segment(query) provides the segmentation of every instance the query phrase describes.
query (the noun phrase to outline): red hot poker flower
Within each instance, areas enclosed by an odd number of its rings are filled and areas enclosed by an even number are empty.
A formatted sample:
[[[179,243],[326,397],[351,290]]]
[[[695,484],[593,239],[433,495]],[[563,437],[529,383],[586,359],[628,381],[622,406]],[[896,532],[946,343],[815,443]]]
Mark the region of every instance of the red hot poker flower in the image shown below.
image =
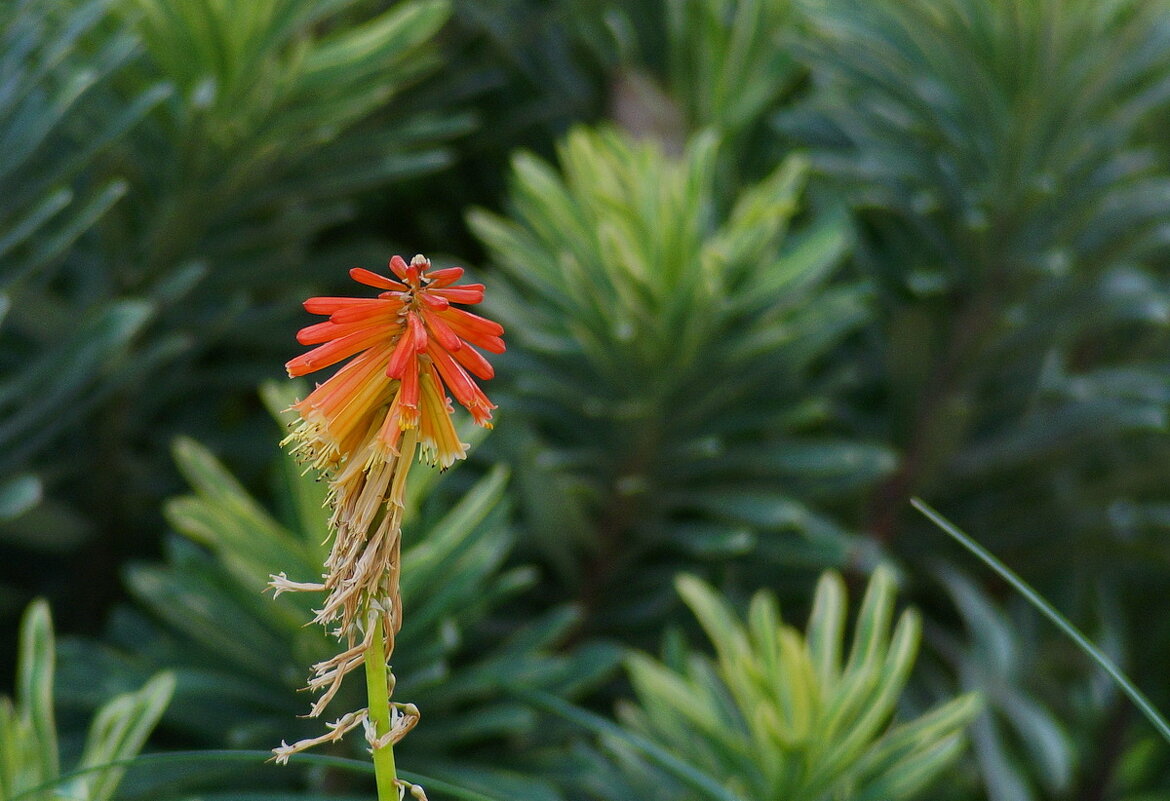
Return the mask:
[[[327,595],[314,620],[324,625],[339,621],[336,633],[348,641],[348,648],[333,658],[315,665],[308,688],[324,691],[309,713],[316,717],[338,690],[345,675],[362,664],[375,630],[383,631],[385,653],[392,653],[394,637],[402,623],[398,582],[402,496],[408,469],[417,444],[432,462],[447,467],[467,452],[454,430],[448,393],[469,410],[476,423],[490,428],[492,404],[474,380],[492,378],[494,370],[479,350],[503,353],[502,326],[457,307],[481,302],[485,288],[480,284],[456,285],[464,270],[454,267],[431,271],[431,263],[420,254],[408,264],[397,255],[388,262],[393,278],[359,268],[349,271],[355,281],[382,291],[371,298],[317,297],[305,301],[306,310],[329,318],[299,331],[298,341],[316,347],[286,363],[289,376],[302,376],[349,359],[335,374],[292,407],[302,418],[286,441],[329,480],[334,538],[323,584],[292,582],[283,573],[271,579],[275,591],[325,591]],[[276,749],[279,761],[315,743],[332,740],[362,722],[360,716],[350,716],[346,726],[334,725],[329,735]],[[381,626],[369,625],[370,614],[378,615]]]
[[[455,435],[447,392],[468,409],[476,423],[490,428],[491,410],[495,408],[473,379],[490,379],[495,371],[476,347],[496,354],[505,351],[502,326],[452,305],[479,303],[483,298],[483,284],[456,285],[464,270],[454,267],[430,271],[430,261],[418,255],[409,264],[396,255],[388,263],[396,280],[358,267],[349,272],[355,281],[384,291],[374,298],[312,298],[304,303],[309,312],[330,316],[328,320],[300,330],[298,342],[319,346],[286,363],[289,376],[306,375],[349,358],[356,357],[294,407],[305,421],[293,437],[317,467],[329,470],[355,458],[367,463],[397,452],[402,432],[414,428],[427,455],[443,467],[464,456],[466,448]]]

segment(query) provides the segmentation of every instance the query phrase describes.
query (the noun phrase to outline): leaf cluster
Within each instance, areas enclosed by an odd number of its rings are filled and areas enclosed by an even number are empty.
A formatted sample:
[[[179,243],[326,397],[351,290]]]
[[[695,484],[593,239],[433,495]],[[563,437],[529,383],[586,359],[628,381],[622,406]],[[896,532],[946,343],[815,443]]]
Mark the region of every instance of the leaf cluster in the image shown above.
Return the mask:
[[[60,324],[67,313],[40,293],[58,279],[59,266],[82,236],[100,222],[129,188],[122,178],[94,176],[90,166],[168,94],[165,87],[150,85],[133,94],[121,108],[108,108],[101,99],[115,75],[133,59],[134,40],[124,33],[98,37],[89,52],[80,52],[80,42],[93,35],[109,5],[102,1],[63,5],[37,0],[21,0],[0,7],[0,70],[5,86],[0,95],[0,149],[6,154],[0,170],[0,363],[0,527],[0,538],[44,548],[61,550],[77,543],[76,525],[9,525],[37,506],[46,493],[44,477],[29,468],[30,460],[59,438],[81,416],[137,373],[127,359],[135,338],[152,315],[150,306],[135,298],[94,299],[84,316],[62,331]],[[15,590],[5,605],[18,603]]]
[[[824,355],[866,319],[866,286],[830,280],[850,240],[848,225],[841,215],[825,211],[790,232],[807,174],[807,163],[795,156],[727,204],[715,191],[717,141],[713,135],[698,136],[677,161],[652,143],[639,143],[614,130],[577,131],[569,135],[559,152],[563,174],[524,154],[514,161],[510,219],[475,211],[470,221],[503,274],[493,287],[492,310],[514,334],[515,354],[505,365],[506,405],[520,414],[511,437],[531,532],[550,550],[566,544],[593,549],[598,557],[579,579],[596,593],[611,580],[644,582],[662,593],[661,572],[637,577],[654,551],[683,549],[691,559],[756,552],[758,539],[782,530],[807,539],[806,559],[841,560],[852,545],[848,537],[807,505],[808,500],[845,494],[893,467],[889,454],[881,447],[832,435],[833,413],[827,391],[838,377],[822,369]],[[571,554],[557,555],[572,572]]]
[[[175,687],[175,677],[169,672],[158,673],[139,689],[104,701],[95,714],[75,769],[79,774],[63,781],[54,708],[55,641],[48,604],[40,598],[26,609],[19,632],[19,658],[15,700],[0,696],[0,797],[7,799],[21,798],[30,801],[46,801],[63,797],[83,801],[111,801],[126,771],[116,763],[138,755],[161,717]]]
[[[1157,684],[1167,656],[1144,613],[1167,565],[1155,520],[1170,460],[1166,447],[1168,311],[1165,214],[1170,167],[1154,122],[1166,114],[1170,76],[1162,56],[1170,33],[1164,4],[1126,2],[842,2],[806,4],[810,35],[801,41],[798,55],[810,72],[810,89],[801,101],[773,116],[774,130],[808,146],[815,171],[849,203],[858,226],[854,266],[875,287],[875,321],[864,344],[857,422],[900,452],[899,468],[876,486],[855,525],[913,564],[935,570],[937,532],[906,517],[908,496],[921,495],[972,530],[1065,610],[1070,610]],[[991,715],[975,726],[981,778],[993,798],[1040,798],[1052,793],[1101,793],[1132,743],[1116,694],[1078,687],[1084,666],[1027,612],[1006,613],[996,590],[946,581],[949,592],[930,603],[938,619],[934,639],[965,686],[985,686]],[[953,602],[971,644],[957,647]]]
[[[1045,499],[1030,521],[1099,536],[1110,527],[1103,511],[1112,496],[1150,491],[1169,455],[1157,443],[1166,425],[1165,335],[1170,314],[1164,282],[1151,267],[1165,256],[1164,202],[1170,187],[1170,163],[1160,156],[1146,128],[1170,103],[1170,79],[1160,56],[1170,35],[1161,3],[969,2],[829,3],[814,18],[817,31],[805,50],[818,90],[807,103],[778,117],[778,125],[800,133],[813,148],[815,163],[842,187],[865,227],[858,260],[878,289],[880,316],[874,377],[884,398],[889,437],[907,455],[899,482],[942,503],[973,503],[1002,510],[998,524],[1029,500]],[[868,526],[885,538],[896,518],[876,508]],[[1055,510],[1069,497],[1082,497],[1076,520]]]
[[[850,649],[845,653],[846,593],[841,577],[827,572],[819,581],[805,635],[782,623],[774,596],[762,591],[752,599],[745,624],[740,622],[732,606],[707,584],[684,574],[676,586],[716,649],[714,662],[674,644],[663,663],[642,654],[631,657],[629,667],[638,702],[620,710],[630,728],[656,742],[714,778],[720,778],[737,798],[896,799],[912,797],[961,754],[964,729],[980,708],[975,695],[964,695],[914,720],[888,726],[917,654],[921,630],[919,615],[908,610],[893,624],[894,579],[890,570],[881,567],[873,574],[858,616]],[[690,797],[671,787],[646,797]]]

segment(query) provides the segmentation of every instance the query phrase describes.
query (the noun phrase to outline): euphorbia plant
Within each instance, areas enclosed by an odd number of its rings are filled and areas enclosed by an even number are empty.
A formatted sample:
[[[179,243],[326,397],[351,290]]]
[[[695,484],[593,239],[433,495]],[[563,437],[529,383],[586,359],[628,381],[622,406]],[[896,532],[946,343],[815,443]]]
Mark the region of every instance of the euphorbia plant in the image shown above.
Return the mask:
[[[497,354],[504,350],[501,326],[451,304],[476,304],[484,298],[482,284],[454,285],[464,271],[456,266],[432,271],[430,261],[419,254],[409,264],[398,255],[389,260],[394,279],[358,267],[349,272],[355,281],[382,291],[374,298],[316,297],[304,302],[307,310],[330,318],[298,332],[299,343],[318,346],[286,364],[290,376],[301,376],[352,359],[293,408],[301,419],[285,442],[329,482],[333,545],[320,583],[292,581],[283,572],[271,578],[275,591],[319,591],[327,594],[315,618],[345,644],[339,654],[315,665],[307,688],[323,692],[313,705],[309,716],[320,716],[349,672],[364,665],[368,708],[348,712],[329,725],[327,734],[274,749],[278,763],[313,745],[337,740],[353,728],[362,727],[373,754],[380,801],[401,797],[408,788],[415,797],[426,798],[422,789],[398,779],[392,747],[419,721],[415,705],[392,702],[393,678],[386,666],[403,619],[399,588],[401,528],[405,481],[416,450],[432,463],[447,468],[467,453],[454,428],[448,389],[479,425],[489,427],[493,405],[472,378],[491,379],[494,369],[472,345]]]

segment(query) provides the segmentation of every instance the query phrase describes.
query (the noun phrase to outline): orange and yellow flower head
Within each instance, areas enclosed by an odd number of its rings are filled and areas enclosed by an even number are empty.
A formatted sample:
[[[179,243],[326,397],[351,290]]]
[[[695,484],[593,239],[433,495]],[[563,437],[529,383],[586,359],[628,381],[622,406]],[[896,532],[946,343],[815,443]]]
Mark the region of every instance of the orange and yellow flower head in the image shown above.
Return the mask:
[[[344,470],[352,461],[367,466],[398,452],[403,432],[414,429],[426,457],[445,468],[464,456],[466,449],[453,428],[448,392],[470,412],[476,423],[489,427],[494,407],[474,379],[490,379],[495,371],[478,349],[498,354],[505,350],[502,326],[454,305],[473,305],[483,300],[483,284],[456,284],[464,271],[459,266],[431,271],[430,261],[418,255],[408,264],[398,255],[388,262],[393,278],[357,267],[349,272],[354,281],[383,291],[371,298],[315,297],[304,302],[307,310],[330,318],[298,332],[299,343],[319,346],[287,362],[289,376],[306,375],[350,358],[349,362],[294,407],[304,420],[293,436],[301,453],[323,471]]]
[[[286,442],[328,480],[333,540],[321,583],[290,580],[284,573],[272,576],[270,586],[277,592],[325,592],[325,599],[313,618],[347,643],[340,653],[314,665],[307,688],[320,693],[309,714],[317,717],[339,690],[344,677],[364,663],[376,632],[382,632],[382,654],[390,654],[402,622],[399,575],[404,486],[416,448],[432,462],[446,468],[467,453],[453,426],[450,393],[481,426],[489,426],[494,407],[475,381],[491,379],[494,370],[480,351],[504,352],[503,327],[461,308],[483,301],[482,284],[456,284],[464,271],[457,267],[435,270],[421,254],[408,263],[397,255],[388,262],[393,278],[359,268],[349,271],[353,280],[380,291],[373,298],[317,297],[305,301],[306,310],[329,318],[299,331],[298,342],[316,347],[286,363],[290,377],[302,376],[345,361],[345,365],[292,407],[300,416]],[[274,749],[277,762],[316,744],[332,742],[369,719],[367,709],[342,716],[324,735]],[[402,719],[407,722],[387,735],[400,738],[418,718],[416,709]]]

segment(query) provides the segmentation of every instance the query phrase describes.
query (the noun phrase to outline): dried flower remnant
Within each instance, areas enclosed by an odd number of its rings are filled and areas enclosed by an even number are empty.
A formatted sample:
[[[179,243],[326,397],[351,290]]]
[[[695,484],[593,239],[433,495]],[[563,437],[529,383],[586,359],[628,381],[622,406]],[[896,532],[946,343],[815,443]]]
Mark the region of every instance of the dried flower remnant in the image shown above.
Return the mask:
[[[454,305],[473,305],[483,300],[483,284],[456,284],[464,271],[459,267],[431,270],[430,261],[419,254],[408,264],[398,255],[389,261],[392,278],[358,267],[349,272],[354,281],[382,291],[375,298],[317,297],[305,301],[305,309],[329,318],[299,331],[299,343],[318,346],[286,363],[290,377],[302,376],[349,359],[337,372],[291,408],[300,416],[287,440],[293,453],[328,480],[333,540],[322,583],[294,582],[282,573],[271,578],[274,591],[324,591],[327,597],[313,620],[328,627],[346,646],[337,656],[315,665],[307,687],[320,693],[309,714],[317,717],[337,692],[345,675],[376,656],[384,665],[403,621],[399,588],[401,518],[406,477],[416,449],[430,462],[445,468],[465,456],[467,446],[456,436],[448,391],[481,426],[490,427],[493,406],[474,379],[490,379],[495,371],[477,348],[493,353],[504,352],[503,327]],[[318,743],[339,740],[347,731],[362,726],[373,751],[398,741],[419,719],[414,705],[392,703],[388,732],[376,732],[373,713],[362,710],[341,716],[323,736],[274,749],[278,761]]]

